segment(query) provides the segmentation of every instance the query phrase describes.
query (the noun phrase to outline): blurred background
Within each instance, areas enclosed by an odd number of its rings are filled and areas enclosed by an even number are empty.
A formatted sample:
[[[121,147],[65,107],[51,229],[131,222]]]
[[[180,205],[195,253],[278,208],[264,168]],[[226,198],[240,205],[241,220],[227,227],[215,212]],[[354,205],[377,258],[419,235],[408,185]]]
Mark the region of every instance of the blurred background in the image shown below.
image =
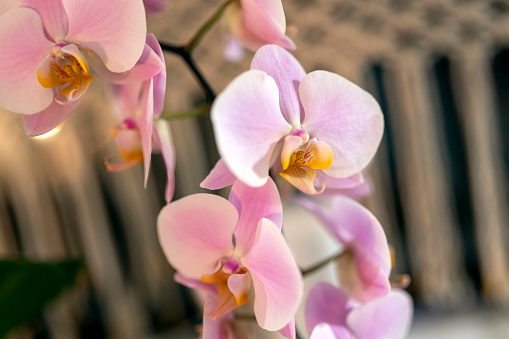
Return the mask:
[[[319,69],[336,72],[366,88],[379,100],[385,115],[386,128],[380,149],[368,172],[376,190],[364,202],[380,220],[395,251],[395,273],[409,273],[413,279],[409,289],[414,298],[416,311],[410,338],[509,338],[509,195],[507,179],[509,168],[509,51],[509,0],[283,0],[289,31],[298,47],[294,54],[308,72]],[[108,127],[115,125],[103,82],[96,78],[79,110],[61,126],[59,133],[45,138],[26,138],[15,114],[1,111],[0,118],[0,257],[45,260],[84,259],[87,272],[37,319],[11,334],[9,338],[197,338],[194,327],[202,318],[190,292],[173,281],[173,272],[163,255],[156,236],[156,216],[164,204],[163,193],[166,177],[162,158],[155,154],[147,188],[143,189],[142,166],[118,174],[107,173],[102,164],[104,158],[117,152]],[[218,158],[208,117],[171,122],[176,151],[176,198],[202,191],[198,186]],[[173,1],[170,9],[149,19],[149,30],[162,41],[183,45],[221,4],[220,0]],[[326,238],[317,223],[294,205],[285,204],[285,228],[300,265],[308,266],[333,252],[338,246]],[[226,30],[219,24],[211,30],[194,54],[199,68],[218,93],[235,77],[250,67],[251,52],[239,63],[227,62],[222,55]],[[168,74],[166,112],[184,111],[200,105],[205,99],[191,73],[177,56],[166,54]],[[329,267],[305,284],[324,276],[333,279],[335,267]],[[312,245],[319,244],[321,254]],[[299,324],[302,336],[306,328]]]

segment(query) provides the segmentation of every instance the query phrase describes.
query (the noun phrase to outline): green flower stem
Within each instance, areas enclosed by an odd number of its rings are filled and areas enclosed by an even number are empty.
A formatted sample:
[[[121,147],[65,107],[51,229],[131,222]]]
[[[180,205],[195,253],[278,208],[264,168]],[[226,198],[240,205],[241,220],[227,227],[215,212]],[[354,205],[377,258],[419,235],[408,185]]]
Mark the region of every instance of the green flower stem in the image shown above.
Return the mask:
[[[199,107],[193,109],[188,111],[182,112],[171,113],[169,112],[163,112],[159,118],[159,119],[164,120],[168,120],[168,121],[188,118],[195,117],[204,116],[209,114],[211,105],[207,104],[206,105]]]
[[[333,261],[335,261],[345,254],[348,251],[343,251],[331,257],[325,259],[319,262],[311,267],[307,269],[301,269],[301,272],[303,276],[305,276],[318,270],[322,268],[328,264]]]
[[[221,17],[225,10],[231,3],[236,0],[228,0],[220,7],[208,21],[204,24],[190,41],[183,48],[188,52],[192,52],[199,43],[203,37],[210,29]]]

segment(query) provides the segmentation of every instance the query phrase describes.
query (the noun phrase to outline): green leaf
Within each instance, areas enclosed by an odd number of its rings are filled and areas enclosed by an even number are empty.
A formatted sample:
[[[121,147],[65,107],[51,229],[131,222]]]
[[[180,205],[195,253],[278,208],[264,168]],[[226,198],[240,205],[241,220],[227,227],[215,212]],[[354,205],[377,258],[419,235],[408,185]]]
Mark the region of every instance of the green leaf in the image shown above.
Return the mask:
[[[21,260],[5,260],[0,262],[0,338],[5,336],[10,330],[17,326],[21,325],[32,318],[41,314],[48,302],[57,297],[63,290],[74,282],[78,274],[83,267],[82,261],[77,260],[58,262],[40,262]]]

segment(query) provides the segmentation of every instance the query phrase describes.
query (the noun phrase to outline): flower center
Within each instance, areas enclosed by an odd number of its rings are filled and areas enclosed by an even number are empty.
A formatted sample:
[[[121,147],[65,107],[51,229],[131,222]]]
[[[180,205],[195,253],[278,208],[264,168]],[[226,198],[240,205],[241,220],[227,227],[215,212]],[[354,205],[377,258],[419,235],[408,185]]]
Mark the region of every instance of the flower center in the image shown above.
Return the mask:
[[[207,283],[216,284],[218,293],[217,299],[214,304],[205,305],[205,309],[204,312],[206,316],[216,319],[232,311],[236,308],[248,302],[249,300],[247,293],[250,287],[250,279],[245,268],[240,266],[236,260],[228,260],[227,262],[223,263],[217,271],[211,274],[206,274],[201,277],[202,282]]]
[[[88,63],[79,50],[75,45],[57,46],[53,48],[52,54],[47,57],[39,66],[37,70],[38,81],[44,88],[54,88],[56,91],[56,101],[62,104],[67,104],[78,100],[84,93],[92,81],[93,77],[88,75],[89,71]]]
[[[115,140],[117,148],[123,159],[123,161],[116,163],[111,163],[108,157],[104,161],[104,165],[109,172],[116,172],[128,169],[139,164],[143,163],[143,151],[140,130],[135,120],[127,118],[116,126],[110,128],[110,133]]]
[[[293,185],[302,191],[309,194],[318,194],[322,192],[324,188],[323,184],[321,190],[317,191],[314,186],[314,181],[316,174],[316,170],[321,170],[329,168],[332,164],[333,156],[331,148],[325,142],[317,141],[316,138],[309,140],[309,135],[305,134],[301,135],[293,133],[285,138],[281,159],[283,170],[280,175]]]

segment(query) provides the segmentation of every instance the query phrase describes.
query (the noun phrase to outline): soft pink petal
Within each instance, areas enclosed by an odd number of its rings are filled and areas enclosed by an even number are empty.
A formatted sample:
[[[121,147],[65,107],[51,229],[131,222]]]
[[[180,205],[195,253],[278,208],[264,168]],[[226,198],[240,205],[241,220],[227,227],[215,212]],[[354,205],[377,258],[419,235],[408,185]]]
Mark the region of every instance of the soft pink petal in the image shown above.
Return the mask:
[[[228,279],[227,285],[229,289],[236,298],[238,300],[242,298],[246,295],[250,288],[251,284],[251,280],[248,274],[244,273],[245,274],[232,274]]]
[[[53,100],[49,107],[38,113],[29,115],[20,115],[24,129],[29,136],[35,136],[43,134],[51,130],[56,127],[65,120],[66,117],[70,115],[79,104],[83,96],[81,98],[67,105],[62,105]]]
[[[171,201],[173,197],[175,185],[175,178],[174,174],[175,170],[175,154],[170,127],[167,121],[159,120],[156,123],[156,129],[153,134],[154,142],[161,152],[165,165],[167,173],[168,182],[165,191],[165,199],[168,204]]]
[[[85,1],[67,0],[61,0],[69,18],[69,29],[66,40],[75,43],[92,50],[101,58],[108,69],[113,72],[124,72],[132,68],[140,57],[144,48],[146,36],[146,22],[144,9],[142,1],[136,0],[89,0]]]
[[[298,90],[301,80],[305,77],[306,73],[295,57],[284,49],[275,45],[267,45],[260,48],[256,53],[251,64],[251,69],[257,69],[265,72],[274,79],[279,90],[279,102],[281,111],[286,120],[293,126],[299,126],[304,116],[299,97]]]
[[[200,183],[200,187],[205,188],[211,190],[216,190],[232,185],[237,179],[233,173],[231,173],[223,159],[221,158],[214,167],[204,180]]]
[[[138,111],[139,107],[139,96],[142,90],[143,82],[132,82],[132,83],[120,85],[110,85],[109,88],[111,90],[111,94],[110,101],[113,107],[113,112],[117,118],[117,121],[120,122],[126,119],[132,119],[136,121],[138,120],[140,112]]]
[[[200,280],[195,279],[191,279],[177,272],[174,276],[174,280],[178,283],[185,286],[189,288],[196,289],[202,292],[203,292],[209,296],[217,296],[217,287],[213,284],[205,283]]]
[[[21,0],[4,0],[0,1],[0,15],[1,15],[9,10],[20,6],[21,2]]]
[[[233,174],[240,180],[251,186],[256,187],[262,186],[267,181],[271,157],[276,145],[280,139],[291,131],[291,126],[286,122],[281,114],[278,101],[279,93],[274,80],[261,71],[253,70],[244,73],[237,77],[215,100],[211,112],[211,117],[214,127],[216,140],[220,154]]]
[[[113,84],[124,84],[132,82],[141,82],[152,78],[156,76],[165,68],[163,63],[156,52],[146,43],[142,54],[134,67],[127,71],[126,72],[118,73],[110,71],[104,64],[102,60],[94,53],[88,52],[86,54],[94,71],[109,82]],[[149,36],[147,35],[147,41]]]
[[[255,240],[258,225],[260,220],[264,218],[271,220],[280,230],[282,226],[282,205],[278,190],[270,176],[265,185],[255,188],[249,186],[238,180],[233,184],[228,200],[235,206],[239,214],[239,220],[235,230],[236,246],[236,250],[242,253],[248,253]]]
[[[354,187],[342,189],[326,189],[321,196],[325,199],[333,195],[341,194],[351,198],[355,200],[359,200],[369,196],[373,193],[373,186],[371,181],[368,177],[366,180]]]
[[[333,199],[330,210],[335,223],[328,225],[333,232],[341,238],[344,244],[352,248],[355,254],[363,257],[358,259],[368,258],[377,264],[388,277],[391,269],[391,264],[390,253],[386,237],[382,227],[372,213],[359,203],[345,196],[338,196]],[[343,234],[346,234],[346,239]]]
[[[168,3],[168,0],[143,0],[144,7],[147,14],[152,14],[163,11],[167,7]]]
[[[308,294],[305,307],[305,316],[308,333],[311,333],[315,327],[320,323],[327,323],[333,325],[346,326],[346,318],[351,309],[348,296],[339,289],[329,283],[319,282],[312,288]]]
[[[279,330],[279,333],[285,337],[286,338],[291,339],[295,339],[296,337],[295,318],[292,318],[292,319],[286,326]]]
[[[158,41],[156,37],[152,34],[148,34],[147,37],[146,43],[158,57],[162,65],[162,69],[160,71],[154,78],[154,118],[158,118],[164,110],[164,105],[166,86],[166,81],[167,75],[165,61],[162,50]]]
[[[258,41],[253,40],[248,43],[248,47],[256,49],[267,44],[277,44],[287,49],[296,49],[293,41],[285,35],[286,27],[286,22],[281,1],[267,0],[241,0],[242,15],[241,16],[241,26],[252,35],[258,39]]]
[[[218,260],[227,255],[233,250],[232,237],[238,218],[237,210],[225,199],[218,196],[207,194],[194,194],[171,203],[163,208],[160,213],[157,221],[159,240],[166,257],[172,266],[183,275],[193,279],[201,279],[202,274],[210,274],[217,268]]]
[[[61,0],[21,0],[21,4],[22,6],[31,8],[37,11],[42,19],[45,30],[51,40],[57,43],[63,41],[67,34],[69,25],[67,16]]]
[[[313,330],[311,334],[310,339],[354,339],[350,331],[346,328],[342,326],[335,325],[331,325],[326,323],[319,323]]]
[[[345,189],[350,189],[358,186],[364,182],[364,177],[362,172],[357,173],[351,176],[344,178],[335,178],[330,176],[326,174],[322,171],[317,171],[316,182],[325,184],[326,189],[338,189],[336,190]]]
[[[47,108],[52,102],[55,96],[52,89],[42,87],[37,78],[37,69],[40,63],[51,53],[52,43],[45,37],[41,20],[39,16],[34,10],[26,8],[15,8],[3,14],[0,19],[0,106],[15,113],[30,114],[37,113]]]
[[[327,143],[333,151],[333,163],[329,169],[323,171],[332,177],[341,178],[350,176],[360,171],[369,163],[376,151],[382,138],[384,125],[381,109],[376,101],[370,94],[351,82],[336,74],[324,71],[315,71],[305,76],[299,87],[299,93],[305,114],[303,129],[309,133],[311,137],[315,137],[320,141]]]
[[[283,147],[281,153],[281,158],[282,170],[286,170],[290,164],[291,158],[292,156],[305,142],[302,138],[294,135],[288,135],[290,136],[286,136],[283,143]]]
[[[216,319],[211,318],[206,316],[203,317],[203,331],[202,335],[199,339],[240,339],[235,334],[232,328],[231,323],[233,319],[233,313],[229,313]]]
[[[153,82],[154,81],[150,80],[146,82],[145,81],[144,86],[143,95],[141,101],[141,107],[142,111],[138,124],[140,130],[142,141],[144,164],[144,184],[146,188],[149,172],[151,159],[152,149],[153,118]]]
[[[247,255],[243,258],[242,262],[251,275],[255,292],[254,311],[259,326],[270,331],[280,330],[289,323],[294,316],[301,299],[303,286],[302,277],[289,248],[278,227],[271,221],[267,219],[262,219],[259,224],[255,242]]]
[[[243,45],[235,38],[229,34],[225,37],[225,45],[223,51],[223,55],[225,59],[231,62],[239,62],[243,59],[245,55],[245,51]]]
[[[351,312],[346,319],[349,327],[358,339],[401,339],[406,338],[410,327],[413,315],[413,305],[412,300],[408,293],[402,290],[393,290],[386,296],[362,305]]]

